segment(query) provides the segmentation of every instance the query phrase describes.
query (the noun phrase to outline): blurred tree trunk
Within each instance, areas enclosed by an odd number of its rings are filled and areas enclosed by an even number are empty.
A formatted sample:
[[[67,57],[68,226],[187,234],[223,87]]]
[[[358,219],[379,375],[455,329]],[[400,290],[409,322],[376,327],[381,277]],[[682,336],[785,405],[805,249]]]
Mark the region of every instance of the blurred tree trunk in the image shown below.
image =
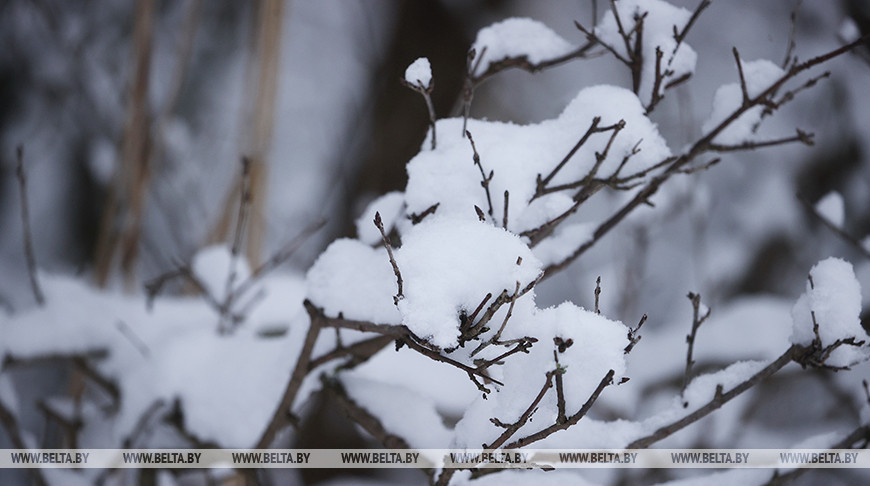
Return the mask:
[[[150,75],[153,25],[155,0],[138,0],[136,7],[134,22],[134,40],[133,45],[135,64],[128,103],[127,118],[122,141],[120,167],[103,213],[95,258],[95,273],[97,284],[101,286],[105,285],[111,273],[115,256],[119,253],[121,268],[128,286],[132,284],[149,178],[149,161],[152,142],[150,134],[150,115],[148,105],[149,79]]]
[[[252,268],[260,263],[266,230],[265,221],[268,182],[268,158],[272,140],[276,105],[283,17],[285,0],[263,0],[259,3],[255,31],[255,56],[251,73],[256,73],[247,81],[251,110],[246,117],[247,123],[243,125],[242,139],[247,141],[243,152],[251,162],[250,173],[251,205],[246,237],[245,255]],[[240,182],[237,176],[236,182],[232,184],[216,227],[211,236],[211,241],[221,241],[231,235],[240,196]]]

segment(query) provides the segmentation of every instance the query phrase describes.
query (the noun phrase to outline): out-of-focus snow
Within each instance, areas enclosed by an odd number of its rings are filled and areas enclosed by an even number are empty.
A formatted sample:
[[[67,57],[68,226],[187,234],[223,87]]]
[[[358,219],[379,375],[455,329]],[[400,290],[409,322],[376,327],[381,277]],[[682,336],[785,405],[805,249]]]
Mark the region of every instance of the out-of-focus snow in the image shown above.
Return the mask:
[[[820,215],[833,225],[837,227],[842,227],[845,220],[845,210],[843,197],[836,191],[831,191],[816,203],[815,208],[819,215]]]
[[[404,194],[398,191],[394,191],[383,195],[371,202],[355,222],[358,239],[363,242],[370,245],[376,245],[381,243],[382,238],[380,233],[373,221],[376,213],[380,213],[386,232],[389,233],[392,227],[397,224],[399,218],[403,215],[404,201]]]
[[[307,274],[308,298],[316,305],[323,308],[326,315],[333,317],[343,314],[345,318],[369,321],[379,323],[396,324],[401,322],[401,317],[393,302],[393,297],[397,292],[397,283],[386,251],[382,246],[375,249],[357,240],[340,239],[333,242],[320,256]]]
[[[509,18],[491,25],[480,30],[472,47],[476,53],[476,57],[472,62],[477,68],[473,74],[479,75],[485,72],[491,64],[510,58],[525,58],[530,64],[537,64],[543,61],[559,58],[572,52],[576,47],[554,32],[548,27],[542,23],[528,18]]]
[[[839,258],[829,258],[820,262],[811,269],[805,293],[801,295],[791,311],[794,324],[791,339],[792,343],[807,346],[811,345],[816,336],[814,332],[814,319],[818,326],[818,333],[822,346],[828,346],[839,340],[853,338],[857,341],[870,341],[860,322],[862,296],[860,285],[856,278],[851,264]],[[867,359],[870,353],[866,344],[862,347],[842,346],[833,351],[826,363],[833,366],[849,366]]]
[[[768,60],[761,59],[754,61],[741,61],[747,96],[751,99],[761,94],[783,76],[784,72],[781,67]],[[702,132],[706,134],[714,130],[743,104],[743,92],[739,82],[722,85],[718,88],[714,96],[712,112],[702,127]],[[756,106],[747,110],[739,117],[719,132],[714,138],[715,143],[737,145],[751,140],[761,120],[764,107]]]
[[[408,66],[405,72],[404,78],[407,83],[416,86],[420,85],[424,88],[428,88],[430,86],[432,79],[432,73],[429,59],[421,56]]]
[[[233,258],[230,249],[225,245],[221,244],[207,247],[197,252],[192,261],[192,268],[193,272],[206,289],[218,302],[222,302],[226,297],[228,281],[231,273],[235,272],[233,287],[233,291],[237,289],[239,285],[250,277],[251,273],[246,260],[242,258]]]
[[[118,414],[112,421],[111,436],[120,443],[132,432],[143,413],[157,401],[170,404],[178,400],[183,410],[187,430],[199,439],[228,447],[249,447],[255,444],[279,401],[301,347],[308,323],[301,307],[301,293],[282,295],[277,299],[270,298],[271,292],[287,289],[287,284],[270,285],[279,279],[264,278],[260,288],[267,296],[259,303],[267,307],[283,307],[287,332],[282,336],[265,339],[256,334],[254,326],[243,325],[230,335],[218,334],[218,313],[200,296],[180,298],[162,297],[157,299],[151,311],[147,310],[144,298],[94,290],[80,281],[43,274],[42,283],[49,305],[24,312],[0,323],[0,360],[8,358],[27,359],[48,356],[62,357],[92,353],[104,353],[106,357],[93,359],[94,366],[118,387],[122,397]],[[262,309],[260,316],[275,314],[277,309]]]

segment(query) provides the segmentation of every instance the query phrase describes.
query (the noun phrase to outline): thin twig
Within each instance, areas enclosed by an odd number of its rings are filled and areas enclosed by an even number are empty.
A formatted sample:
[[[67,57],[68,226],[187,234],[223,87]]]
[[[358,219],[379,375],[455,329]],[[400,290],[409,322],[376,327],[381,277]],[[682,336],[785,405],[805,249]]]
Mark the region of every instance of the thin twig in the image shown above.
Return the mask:
[[[740,82],[740,86],[742,95],[742,104],[745,106],[750,103],[750,97],[748,93],[747,83],[745,77],[744,73],[741,59],[738,51],[736,47],[732,47],[732,51],[735,61],[737,65]]]
[[[29,207],[27,193],[27,184],[26,175],[23,165],[23,148],[20,144],[16,149],[17,159],[16,174],[19,183],[23,237],[24,253],[32,291],[37,304],[41,307],[45,305],[45,299],[38,278],[38,273],[33,244],[31,227],[29,213]]]
[[[515,422],[509,425],[503,433],[489,445],[484,444],[482,449],[497,449],[503,444],[524,425],[536,410],[538,405],[552,385],[554,375],[555,371],[550,371],[545,374],[546,378],[543,386],[537,395],[527,408]],[[492,419],[497,421],[495,424],[502,423],[496,419]]]
[[[434,204],[430,206],[420,214],[414,213],[406,217],[412,222],[413,226],[414,225],[418,224],[424,219],[428,216],[435,213],[440,205],[440,202]]]
[[[687,352],[686,363],[681,393],[684,393],[689,383],[692,376],[692,366],[696,363],[693,359],[693,350],[697,332],[700,327],[709,317],[711,313],[711,309],[707,308],[705,313],[701,316],[701,298],[700,294],[690,292],[687,296],[692,303],[693,311],[693,319],[690,333],[686,336],[687,348]],[[688,407],[688,402],[684,401],[684,407]]]
[[[429,117],[429,123],[432,131],[431,146],[432,151],[436,149],[436,117],[433,102],[432,104],[431,94],[435,88],[434,78],[430,78],[428,86],[424,86],[421,80],[416,80],[416,84],[407,81],[407,80],[403,78],[399,81],[405,86],[420,94],[423,97],[426,104]]]
[[[509,191],[505,189],[504,194],[504,199],[503,218],[502,227],[506,230],[508,225],[509,201]]]
[[[374,223],[381,234],[383,244],[388,254],[389,260],[397,280],[397,294],[393,297],[394,305],[398,306],[399,301],[404,298],[403,291],[403,280],[392,250],[392,246],[385,230],[382,219],[378,211],[376,213],[374,219]]]
[[[601,380],[596,388],[587,400],[575,414],[568,418],[565,422],[554,424],[538,432],[523,438],[517,440],[505,446],[504,449],[514,449],[523,447],[548,437],[558,431],[566,429],[576,424],[586,415],[597,400],[603,390],[613,382],[614,370],[609,370],[607,374]]]
[[[637,343],[641,340],[642,336],[638,335],[638,333],[643,325],[646,321],[648,317],[645,313],[641,318],[638,324],[634,329],[630,328],[628,332],[628,336],[629,343],[624,349],[624,354],[629,354]]]
[[[555,381],[557,396],[557,416],[556,423],[563,423],[567,422],[566,406],[566,402],[564,394],[563,374],[565,373],[565,368],[562,367],[558,359],[558,350],[554,349],[553,354],[556,364],[555,377]]]
[[[664,183],[699,156],[709,150],[709,146],[718,135],[752,107],[762,105],[786,83],[801,73],[841,55],[870,40],[870,34],[846,45],[810,59],[802,63],[794,65],[767,88],[750,100],[749,105],[742,105],[733,112],[681,155],[669,160],[665,170],[651,179],[627,202],[596,228],[591,238],[581,245],[565,259],[544,269],[544,278],[548,278],[566,267],[591,248],[638,207],[648,204],[649,200]]]
[[[726,403],[775,373],[794,360],[804,351],[801,346],[793,345],[769,365],[745,381],[737,385],[727,392],[722,393],[721,386],[717,388],[717,392],[711,400],[690,414],[667,425],[661,427],[651,434],[631,442],[626,449],[643,449],[669,436],[708,415],[721,407]]]
[[[310,361],[308,368],[310,372],[318,367],[330,361],[347,356],[349,357],[348,361],[341,367],[345,369],[352,367],[359,363],[363,362],[394,341],[393,336],[380,335],[372,338],[355,343],[349,346],[338,346],[333,350]]]
[[[771,140],[763,141],[744,141],[743,143],[734,145],[727,145],[712,143],[708,146],[710,151],[719,152],[724,152],[750,150],[767,147],[781,145],[789,143],[798,142],[808,146],[814,146],[813,134],[797,129],[794,136]]]
[[[466,131],[465,133],[470,143],[473,150],[473,162],[479,169],[481,176],[481,186],[484,188],[486,195],[488,207],[488,213],[491,218],[493,215],[493,207],[489,187],[489,185],[494,175],[494,171],[491,170],[488,176],[486,175],[481,163],[479,154],[477,152],[475,143],[470,132]]]
[[[594,292],[594,311],[596,314],[600,314],[599,301],[600,296],[601,292],[601,278],[599,275],[596,280],[596,286]]]
[[[231,252],[231,257],[228,277],[225,283],[225,291],[221,305],[219,330],[223,333],[230,332],[235,324],[235,319],[231,319],[231,311],[235,294],[234,290],[238,274],[239,256],[247,232],[249,215],[252,202],[251,185],[251,159],[245,156],[242,160],[242,176],[240,184],[240,199],[238,213]]]
[[[796,35],[797,19],[798,13],[804,0],[797,0],[793,9],[790,15],[790,26],[788,42],[782,65],[783,69],[787,68],[794,58],[793,57],[793,53],[796,46],[796,40],[795,42]]]

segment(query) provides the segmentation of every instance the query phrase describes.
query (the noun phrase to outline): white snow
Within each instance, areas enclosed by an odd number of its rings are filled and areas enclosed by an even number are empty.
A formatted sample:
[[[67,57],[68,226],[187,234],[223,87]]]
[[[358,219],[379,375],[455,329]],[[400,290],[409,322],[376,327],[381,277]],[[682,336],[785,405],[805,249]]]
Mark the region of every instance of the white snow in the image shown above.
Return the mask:
[[[816,212],[833,225],[837,227],[842,227],[845,220],[844,198],[836,191],[831,191],[818,201],[815,206]]]
[[[428,58],[420,57],[408,66],[405,72],[404,78],[406,82],[414,86],[421,86],[425,89],[431,85],[432,77],[431,67]]]
[[[792,343],[807,346],[811,345],[815,337],[813,330],[813,314],[817,323],[822,346],[828,346],[841,339],[854,338],[858,341],[870,341],[860,322],[861,304],[862,298],[860,285],[856,278],[851,264],[838,258],[828,258],[815,265],[810,271],[811,282],[806,283],[806,292],[802,294],[792,309],[793,327],[791,338]],[[834,351],[826,363],[833,366],[849,366],[866,359],[870,354],[866,345],[861,348],[850,346],[841,346]]]
[[[245,258],[233,258],[230,248],[223,244],[219,244],[204,248],[197,252],[192,261],[192,268],[193,272],[209,293],[219,302],[223,302],[226,296],[228,281],[231,273],[235,270],[235,280],[233,284],[233,291],[252,274]]]
[[[598,176],[604,178],[613,175],[622,161],[636,145],[640,151],[629,160],[619,174],[625,176],[646,169],[671,155],[670,150],[654,124],[644,115],[644,108],[634,93],[622,88],[603,85],[583,89],[556,119],[523,126],[506,123],[468,120],[468,130],[472,133],[485,173],[494,172],[490,187],[493,215],[489,220],[501,227],[504,210],[504,192],[509,190],[510,202],[507,227],[516,234],[535,228],[557,216],[572,205],[571,191],[551,193],[534,199],[537,174],[545,177],[557,166],[588,130],[595,116],[601,116],[599,127],[611,126],[624,119],[625,127],[614,140],[598,171]],[[409,180],[405,193],[408,214],[422,212],[438,202],[437,215],[477,221],[474,205],[488,212],[486,193],[482,187],[480,170],[473,164],[473,153],[468,140],[461,136],[462,119],[443,119],[438,121],[439,144],[435,150],[422,151],[410,161],[407,167]],[[595,153],[604,151],[611,136],[610,132],[592,134],[550,182],[549,186],[577,182],[589,173],[595,163]]]
[[[398,191],[394,191],[383,195],[371,202],[355,222],[358,239],[363,242],[370,245],[377,245],[381,244],[382,238],[380,233],[373,221],[376,211],[380,213],[387,235],[403,215],[404,201],[404,194]]]
[[[318,258],[307,274],[308,298],[316,305],[323,308],[327,316],[336,317],[341,313],[346,318],[389,324],[399,324],[402,319],[393,302],[393,297],[397,291],[397,283],[386,251],[383,247],[373,248],[357,240],[340,239],[333,242]]]
[[[396,259],[404,281],[404,299],[398,301],[403,323],[417,335],[442,348],[455,346],[459,333],[459,314],[462,309],[471,314],[488,292],[496,297],[505,289],[512,294],[518,281],[521,289],[537,278],[542,266],[526,245],[517,236],[483,222],[443,218],[436,214],[413,227],[403,238],[403,245],[396,253]]]
[[[102,352],[107,356],[92,361],[99,372],[118,386],[123,396],[117,416],[109,418],[111,437],[119,443],[131,432],[144,412],[157,400],[171,405],[177,398],[182,406],[187,430],[198,438],[228,447],[252,447],[274,412],[299,352],[308,323],[301,308],[301,292],[285,295],[279,292],[287,286],[277,285],[274,290],[281,295],[287,331],[284,336],[267,339],[259,337],[250,326],[242,326],[232,334],[219,334],[217,314],[201,296],[183,297],[159,297],[149,312],[143,296],[129,296],[96,290],[72,278],[43,275],[42,283],[49,305],[15,315],[13,319],[0,323],[0,361],[10,356],[20,359]],[[279,305],[270,301],[272,279],[266,278],[261,282],[267,306]],[[227,428],[227,423],[240,424]]]
[[[548,27],[542,23],[528,18],[509,18],[491,25],[480,30],[472,47],[476,53],[476,58],[472,61],[477,67],[473,75],[479,75],[485,72],[491,64],[508,59],[525,58],[530,64],[537,64],[543,61],[559,58],[572,52],[576,47],[554,32]]]
[[[743,104],[742,89],[739,82],[724,85],[718,88],[714,96],[712,112],[702,126],[702,132],[708,134],[714,130]],[[747,95],[751,98],[758,96],[785,74],[782,69],[771,61],[761,59],[754,61],[741,61],[746,87]],[[757,106],[749,109],[717,134],[713,141],[722,144],[738,144],[751,140],[761,119],[763,107]]]

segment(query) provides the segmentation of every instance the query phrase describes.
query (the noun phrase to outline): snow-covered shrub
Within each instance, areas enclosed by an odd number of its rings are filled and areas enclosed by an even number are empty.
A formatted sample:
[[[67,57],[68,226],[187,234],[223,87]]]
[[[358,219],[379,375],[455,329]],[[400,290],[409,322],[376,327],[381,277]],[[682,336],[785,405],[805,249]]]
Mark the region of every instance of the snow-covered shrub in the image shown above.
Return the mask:
[[[664,334],[642,341],[646,314],[626,324],[599,308],[599,286],[591,309],[568,301],[553,307],[538,305],[537,287],[607,240],[615,227],[653,215],[649,206],[678,204],[678,183],[717,164],[718,155],[792,143],[813,144],[812,134],[799,130],[781,137],[762,137],[759,127],[823,76],[817,66],[852,49],[854,43],[802,62],[790,56],[782,67],[766,60],[743,61],[737,49],[722,54],[735,62],[735,80],[720,87],[698,138],[682,147],[668,141],[650,117],[676,87],[691,80],[698,56],[685,40],[708,1],[689,11],[658,0],[620,0],[590,29],[578,24],[586,39],[575,45],[535,20],[513,18],[480,30],[467,60],[463,117],[435,120],[430,98],[438,72],[422,57],[408,67],[403,82],[423,95],[432,116],[428,139],[407,165],[407,187],[373,200],[356,224],[358,237],[334,240],[303,277],[267,275],[268,268],[248,268],[235,247],[207,246],[187,265],[149,285],[147,294],[127,295],[98,291],[77,279],[40,275],[47,305],[13,314],[1,322],[0,410],[15,448],[38,446],[17,391],[15,370],[45,360],[70,363],[86,386],[76,393],[45,399],[43,407],[77,427],[64,439],[88,447],[153,447],[167,444],[248,448],[288,444],[285,432],[316,391],[334,399],[375,439],[390,447],[488,449],[534,447],[593,448],[645,448],[666,439],[677,445],[690,443],[680,430],[722,409],[721,430],[740,422],[739,412],[722,407],[790,364],[842,371],[867,360],[870,354],[860,322],[861,290],[850,263],[827,259],[811,269],[806,291],[792,307],[778,302],[732,310],[734,317],[704,324],[711,314],[697,294],[689,294],[695,310],[684,367],[672,368],[657,344],[683,342],[681,335]],[[508,67],[536,71],[600,52],[627,66],[632,89],[609,85],[583,87],[556,118],[524,126],[469,117],[475,88]],[[680,376],[684,385],[644,409],[631,409],[643,392],[637,387]],[[429,481],[443,485],[493,481],[475,469],[429,471]],[[41,482],[63,484],[70,480],[103,480],[97,472],[41,471]],[[178,277],[198,293],[194,296],[157,296],[164,282]],[[725,361],[717,370],[694,370],[694,358],[703,352]],[[526,482],[523,473],[501,472],[502,484]],[[838,436],[827,435],[823,447],[853,447]],[[595,414],[595,405],[612,393],[608,414]],[[855,423],[865,440],[870,434],[867,422]],[[761,314],[768,320],[764,329],[751,329]],[[721,346],[716,350],[701,350],[705,339]],[[694,338],[707,330],[723,339]],[[835,223],[843,218],[827,208],[824,212]],[[771,475],[760,474],[751,481],[765,483]]]

